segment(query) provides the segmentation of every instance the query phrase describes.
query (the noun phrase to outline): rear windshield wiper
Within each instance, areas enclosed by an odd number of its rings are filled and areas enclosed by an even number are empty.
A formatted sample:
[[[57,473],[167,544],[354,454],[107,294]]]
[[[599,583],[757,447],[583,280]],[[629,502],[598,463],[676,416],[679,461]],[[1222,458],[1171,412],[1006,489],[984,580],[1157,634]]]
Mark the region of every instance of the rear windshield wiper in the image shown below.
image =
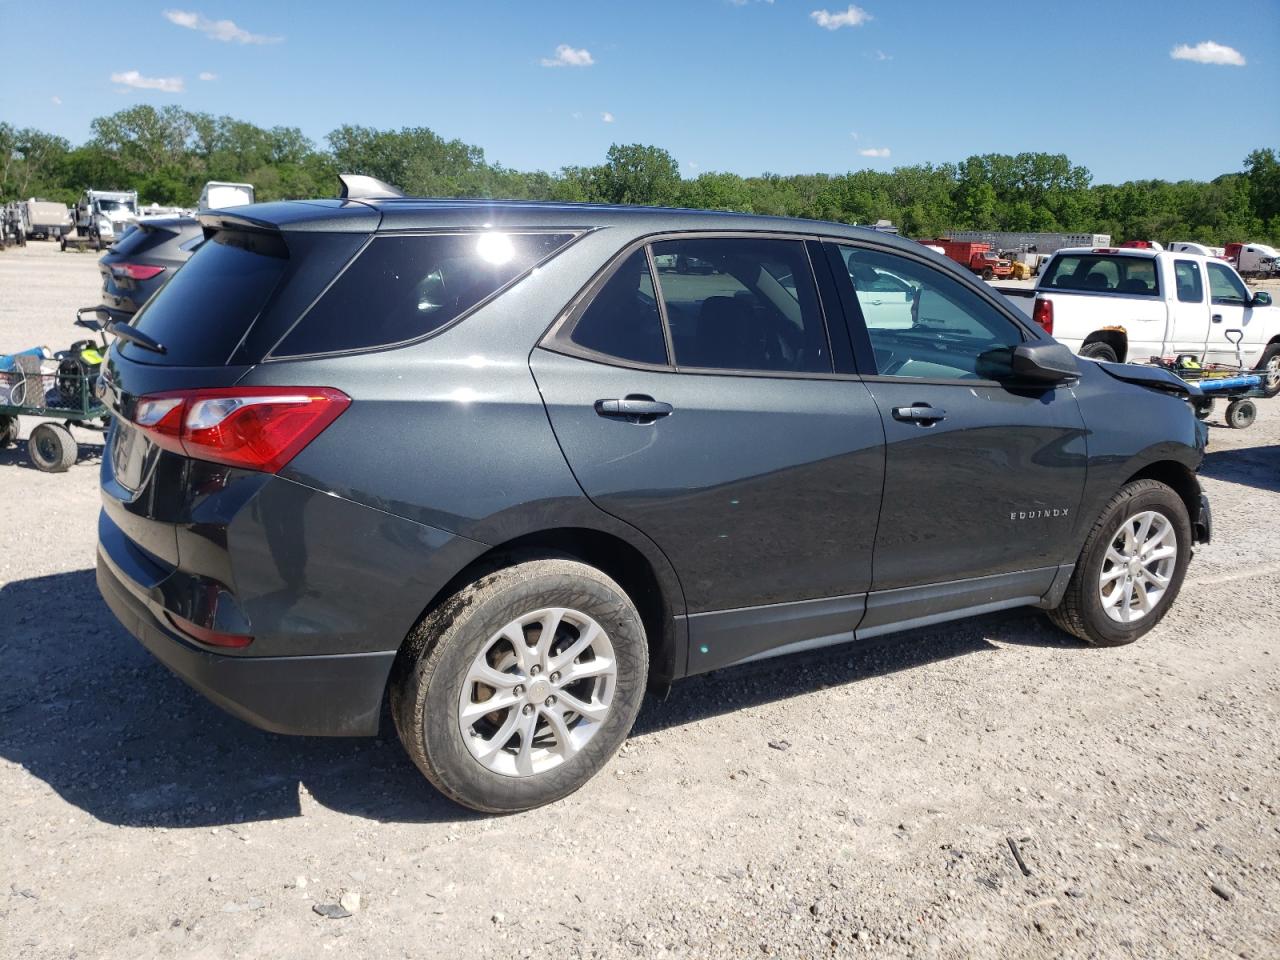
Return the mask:
[[[108,327],[108,331],[118,338],[134,343],[144,349],[163,355],[167,353],[167,348],[154,338],[123,321],[118,320],[111,323]]]

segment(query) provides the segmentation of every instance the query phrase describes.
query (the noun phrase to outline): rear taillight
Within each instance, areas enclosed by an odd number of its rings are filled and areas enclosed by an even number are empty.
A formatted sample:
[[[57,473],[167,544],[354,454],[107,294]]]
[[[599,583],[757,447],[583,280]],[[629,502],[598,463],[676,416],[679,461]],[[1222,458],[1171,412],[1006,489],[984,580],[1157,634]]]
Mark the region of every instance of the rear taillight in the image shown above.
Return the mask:
[[[234,387],[213,389],[180,391],[144,396],[137,401],[132,422],[160,447],[197,459],[275,474],[345,411],[352,401],[339,390],[322,387]]]
[[[126,263],[111,264],[111,271],[118,277],[122,276],[135,280],[147,280],[153,278],[163,272],[166,267],[150,265]]]
[[[1033,320],[1047,333],[1052,334],[1054,325],[1053,302],[1043,298],[1036,298],[1032,315]]]
[[[173,625],[187,635],[206,645],[231,648],[243,648],[252,644],[254,638],[248,635],[234,634],[211,630],[172,613],[167,613],[168,618]]]

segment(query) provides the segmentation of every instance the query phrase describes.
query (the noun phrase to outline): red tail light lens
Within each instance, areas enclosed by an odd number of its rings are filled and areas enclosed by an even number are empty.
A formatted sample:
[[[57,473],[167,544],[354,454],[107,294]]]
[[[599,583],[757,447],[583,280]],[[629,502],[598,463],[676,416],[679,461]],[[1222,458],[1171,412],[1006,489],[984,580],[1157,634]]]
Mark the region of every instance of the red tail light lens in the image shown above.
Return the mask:
[[[352,401],[341,391],[323,387],[234,387],[202,390],[180,391],[145,396],[138,400],[132,421],[160,447],[197,459],[271,473],[279,471],[344,412]]]
[[[125,263],[111,265],[111,270],[117,276],[127,277],[134,280],[148,280],[158,275],[164,271],[166,267],[150,265]]]
[[[202,627],[195,623],[172,613],[167,613],[170,622],[182,632],[206,645],[233,648],[243,648],[252,644],[254,638],[248,635],[232,634],[215,631]]]
[[[1047,333],[1052,334],[1054,325],[1053,302],[1043,298],[1037,298],[1034,304],[1032,318]]]

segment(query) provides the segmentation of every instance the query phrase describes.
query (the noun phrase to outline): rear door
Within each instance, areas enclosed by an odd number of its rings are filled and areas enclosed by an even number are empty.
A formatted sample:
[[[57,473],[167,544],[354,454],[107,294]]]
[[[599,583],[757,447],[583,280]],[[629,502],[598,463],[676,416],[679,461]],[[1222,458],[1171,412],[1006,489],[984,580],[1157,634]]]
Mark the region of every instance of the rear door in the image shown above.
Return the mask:
[[[1203,356],[1210,333],[1210,312],[1202,266],[1198,260],[1177,258],[1172,261],[1173,294],[1168,300],[1171,317],[1170,347],[1166,352],[1178,354],[1193,354],[1198,358]]]
[[[1009,390],[998,379],[1008,371],[1008,350],[1032,335],[968,284],[911,255],[863,246],[833,244],[828,247],[846,302],[858,365],[878,406],[886,436],[885,490],[875,547],[873,588],[862,632],[872,633],[895,622],[1014,600],[1031,603],[1047,590],[1060,564],[1071,560],[1073,527],[1085,480],[1086,448],[1084,424],[1070,386]],[[862,318],[853,288],[868,267],[907,280],[916,292],[900,318]]]
[[[852,637],[871,581],[871,560],[883,478],[884,432],[869,390],[853,376],[847,338],[834,362],[806,243],[785,237],[685,236],[626,251],[569,312],[530,360],[562,450],[584,491],[600,508],[647,533],[670,558],[685,591],[691,623],[691,671],[699,672],[822,633]],[[763,606],[743,629],[716,629],[738,622],[723,612]],[[765,631],[757,627],[772,616],[778,625]],[[680,273],[677,264],[699,265]]]

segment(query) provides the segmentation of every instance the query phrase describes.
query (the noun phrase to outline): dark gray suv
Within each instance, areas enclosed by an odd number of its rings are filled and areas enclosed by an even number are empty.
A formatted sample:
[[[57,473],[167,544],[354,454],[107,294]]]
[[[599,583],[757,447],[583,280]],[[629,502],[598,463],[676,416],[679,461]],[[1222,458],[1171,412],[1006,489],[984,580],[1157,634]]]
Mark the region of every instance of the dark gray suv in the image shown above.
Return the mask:
[[[202,218],[208,241],[128,326],[119,326],[99,388],[116,415],[103,460],[98,580],[109,607],[157,658],[221,707],[264,729],[296,734],[375,735],[385,696],[405,747],[426,776],[449,797],[482,811],[517,811],[566,796],[598,771],[627,736],[645,691],[703,671],[1020,605],[1044,607],[1059,625],[1094,645],[1131,643],[1161,619],[1178,593],[1193,545],[1209,538],[1209,512],[1196,478],[1206,436],[1186,403],[1187,385],[1162,371],[1076,360],[981,282],[915,243],[844,225],[694,211],[532,203],[400,199],[364,186],[338,200],[264,204]]]

